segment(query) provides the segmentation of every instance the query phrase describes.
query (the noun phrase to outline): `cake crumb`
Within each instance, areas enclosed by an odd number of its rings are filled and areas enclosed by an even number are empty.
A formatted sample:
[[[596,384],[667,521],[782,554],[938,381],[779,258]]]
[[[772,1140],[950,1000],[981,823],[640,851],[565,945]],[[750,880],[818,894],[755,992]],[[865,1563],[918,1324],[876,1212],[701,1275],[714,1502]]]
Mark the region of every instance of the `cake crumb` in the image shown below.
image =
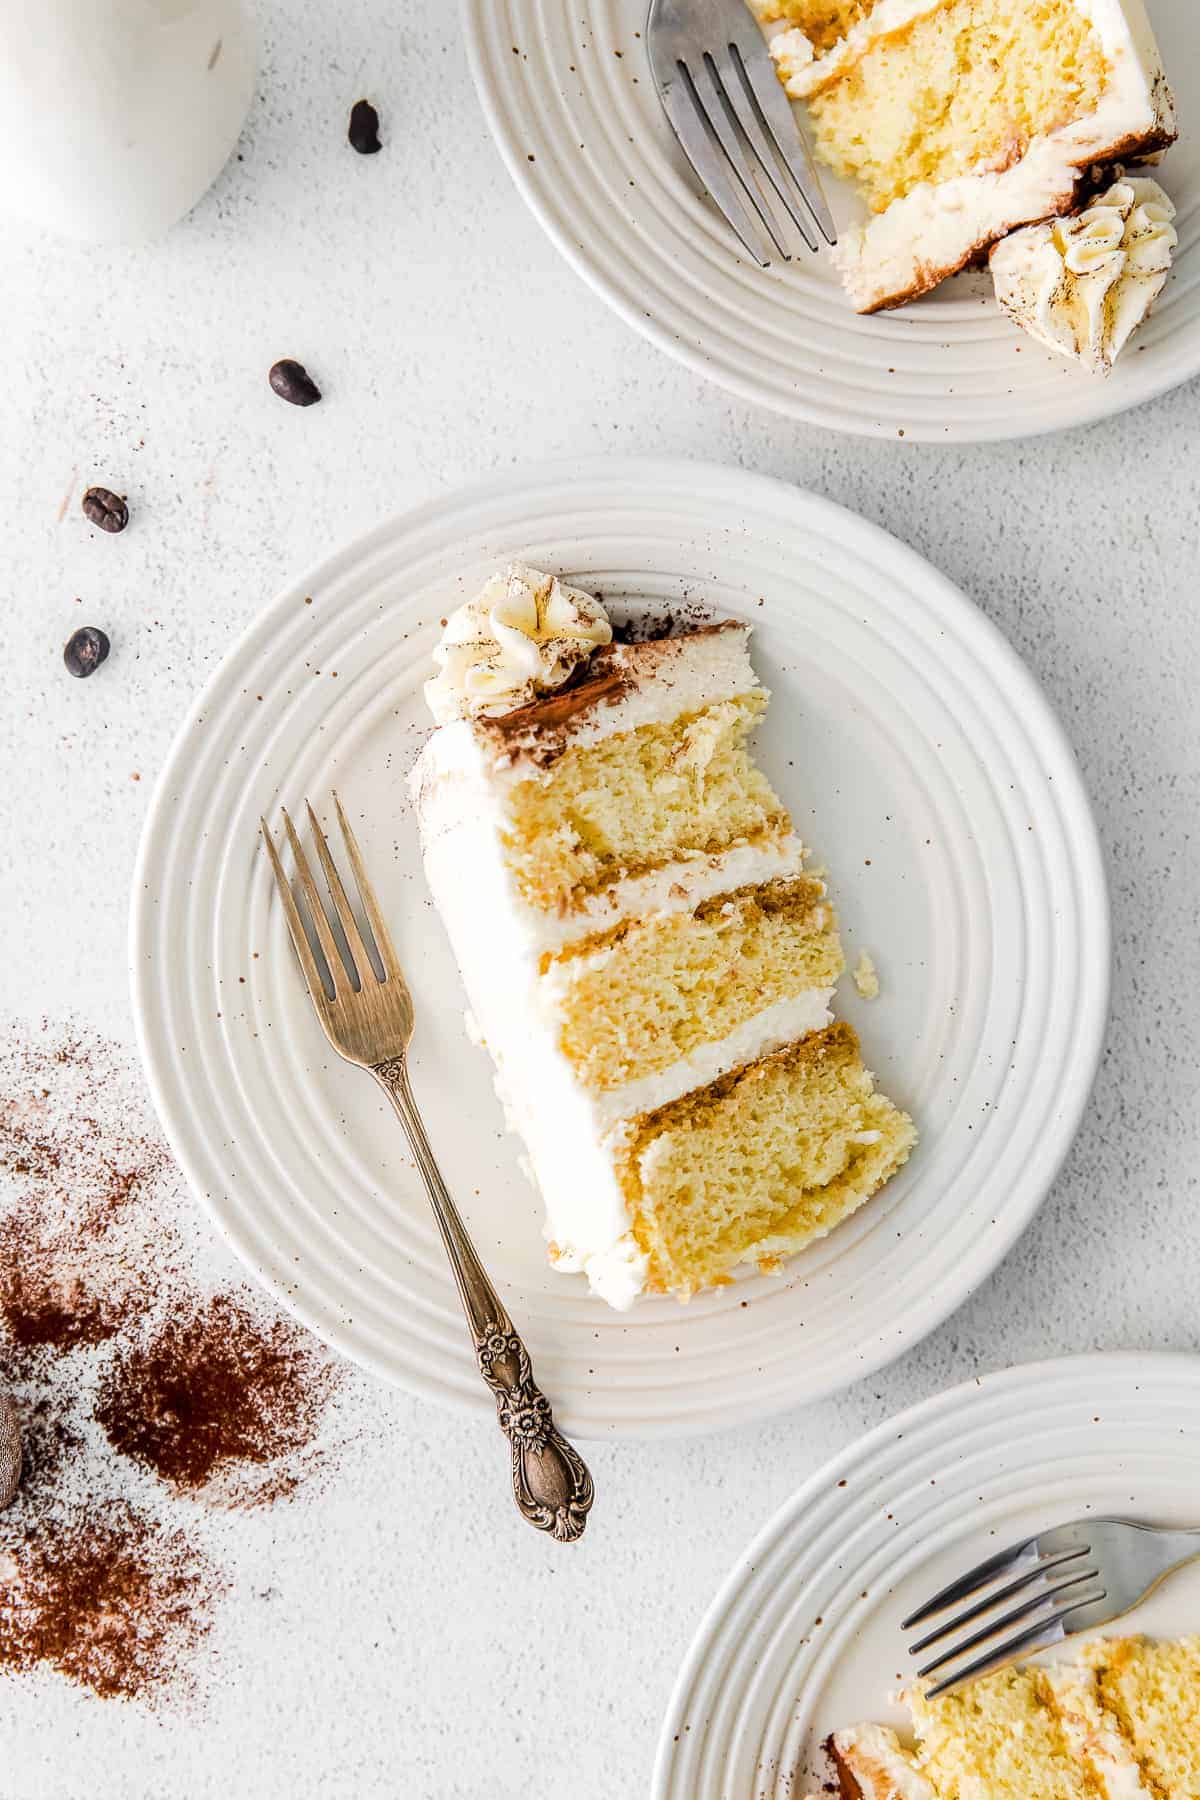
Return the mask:
[[[873,960],[867,952],[863,950],[853,972],[853,979],[858,993],[863,999],[872,1000],[878,997],[880,990],[879,977]]]

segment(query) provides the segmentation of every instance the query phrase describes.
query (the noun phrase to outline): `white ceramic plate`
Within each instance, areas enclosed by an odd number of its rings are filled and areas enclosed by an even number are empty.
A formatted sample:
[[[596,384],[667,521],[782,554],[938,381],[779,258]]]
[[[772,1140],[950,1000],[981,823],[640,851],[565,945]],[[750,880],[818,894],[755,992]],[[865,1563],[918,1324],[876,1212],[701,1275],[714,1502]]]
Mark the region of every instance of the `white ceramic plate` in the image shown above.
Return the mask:
[[[664,350],[747,400],[841,431],[936,441],[980,441],[1030,435],[1099,419],[1156,396],[1200,372],[1200,153],[1191,125],[1200,117],[1200,20],[1193,0],[1148,0],[1186,131],[1165,162],[1162,179],[1180,209],[1177,269],[1154,315],[1106,382],[1039,348],[998,312],[986,274],[959,277],[919,303],[868,318],[855,316],[827,257],[799,256],[763,272],[742,253],[722,217],[700,191],[662,116],[644,52],[645,0],[462,0],[472,67],[490,126],[518,187],[560,250],[625,319]],[[828,191],[840,224],[861,215],[861,203],[831,182]]]
[[[1145,1354],[1091,1355],[1018,1368],[959,1386],[878,1427],[822,1468],[759,1534],[709,1610],[686,1659],[663,1725],[652,1800],[797,1800],[830,1779],[821,1744],[831,1731],[864,1718],[903,1727],[908,1716],[890,1697],[912,1672],[899,1622],[923,1600],[990,1553],[1028,1534],[1074,1518],[1118,1513],[1168,1525],[1200,1525],[1196,1472],[1200,1459],[1200,1357]],[[1114,1630],[1173,1636],[1200,1631],[1200,1566],[1180,1572]]]
[[[504,475],[382,526],[277,599],[217,672],[182,731],[156,792],[137,871],[132,932],[133,997],[152,1089],[178,1158],[230,1241],[269,1288],[327,1340],[380,1374],[429,1397],[486,1409],[426,1200],[377,1087],[330,1053],[303,992],[257,834],[258,817],[338,789],[348,804],[416,993],[415,1084],[447,1176],[567,1424],[578,1433],[698,1431],[788,1407],[843,1385],[893,1357],[943,1318],[992,1270],[1029,1219],[1073,1136],[1096,1066],[1106,1016],[1109,948],[1105,886],[1094,828],[1071,754],[1038,689],[1002,638],[960,594],[896,540],[827,502],[761,477],[684,462],[598,461]],[[690,1304],[648,1299],[621,1316],[545,1264],[539,1203],[503,1130],[486,1056],[467,1041],[457,972],[426,893],[404,778],[429,727],[421,692],[442,617],[514,554],[562,572],[613,600],[694,601],[754,622],[756,663],[775,693],[762,751],[807,840],[831,869],[851,960],[868,947],[879,965],[884,995],[869,1005],[842,994],[883,1086],[918,1119],[923,1143],[904,1172],[877,1200],[776,1279],[753,1276]]]

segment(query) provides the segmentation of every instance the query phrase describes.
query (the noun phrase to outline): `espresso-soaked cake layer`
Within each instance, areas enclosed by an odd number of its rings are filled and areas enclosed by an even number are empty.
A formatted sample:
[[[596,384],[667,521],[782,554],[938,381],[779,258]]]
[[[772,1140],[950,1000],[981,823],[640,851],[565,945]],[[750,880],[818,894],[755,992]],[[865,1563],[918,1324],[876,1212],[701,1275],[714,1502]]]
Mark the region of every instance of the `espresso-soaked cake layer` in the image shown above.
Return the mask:
[[[916,1138],[910,1119],[875,1090],[851,1026],[838,1021],[633,1121],[622,1157],[622,1177],[636,1238],[648,1260],[647,1286],[684,1297],[725,1278],[744,1260],[766,1261],[793,1252],[825,1234],[866,1200],[906,1159]]]
[[[747,738],[765,710],[765,697],[752,694],[714,703],[700,711],[603,739],[593,745],[567,747],[550,767],[513,785],[509,794],[503,846],[519,890],[533,906],[553,911],[625,877],[641,875],[679,859],[711,857],[739,844],[785,834],[791,829],[785,810],[747,749]]]
[[[818,153],[843,178],[854,182],[877,213],[921,183],[937,183],[1014,160],[1039,135],[1069,123],[1097,106],[1110,74],[1099,38],[1073,0],[1036,0],[1036,4],[1016,4],[1014,0],[948,0],[948,4],[915,17],[903,32],[876,40],[838,74],[812,86],[808,101]]]
[[[626,923],[605,935],[576,942],[546,961],[540,991],[556,1023],[561,1049],[587,1087],[609,1090],[666,1069],[702,1046],[719,1042],[754,1018],[810,992],[818,992],[824,1007],[844,965],[835,917],[822,880],[807,876],[773,881],[708,898],[691,910],[656,914]]]

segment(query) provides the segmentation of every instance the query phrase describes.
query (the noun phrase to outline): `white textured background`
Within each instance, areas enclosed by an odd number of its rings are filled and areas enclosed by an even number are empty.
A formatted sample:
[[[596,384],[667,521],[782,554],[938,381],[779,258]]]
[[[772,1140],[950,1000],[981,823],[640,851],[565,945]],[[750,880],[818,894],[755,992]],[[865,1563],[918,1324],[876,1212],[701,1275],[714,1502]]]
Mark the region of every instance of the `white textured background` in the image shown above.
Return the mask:
[[[0,418],[3,627],[0,654],[3,1011],[31,1017],[77,1015],[127,1040],[126,895],[150,785],[199,682],[280,582],[389,512],[501,464],[610,449],[722,458],[783,476],[861,511],[929,556],[986,610],[1043,679],[1081,757],[1110,859],[1117,947],[1113,1024],[1098,1087],[1076,1147],[1037,1223],[995,1278],[932,1339],[873,1381],[783,1422],[684,1444],[590,1447],[601,1499],[583,1545],[561,1553],[520,1523],[504,1501],[499,1437],[354,1376],[351,1400],[363,1432],[325,1493],[246,1521],[238,1537],[236,1590],[213,1635],[210,1696],[201,1714],[166,1718],[84,1697],[51,1678],[0,1687],[0,1794],[7,1800],[329,1795],[633,1797],[645,1792],[660,1715],[677,1665],[708,1597],[749,1534],[826,1454],[890,1412],[975,1371],[1087,1346],[1195,1348],[1200,1339],[1196,1073],[1200,1046],[1200,637],[1200,396],[1194,386],[1105,426],[1049,440],[961,451],[843,440],[747,410],[663,359],[606,312],[541,239],[487,141],[447,0],[259,0],[264,52],[256,102],[236,159],[196,213],[151,250],[81,251],[8,230],[3,251],[4,397]],[[114,640],[110,663],[88,683],[64,675],[61,641],[80,622],[103,624]],[[79,513],[79,493],[94,480],[128,493],[134,522],[122,537],[93,533]],[[305,360],[326,396],[304,413],[270,395],[265,372],[283,354]],[[381,107],[385,152],[359,159],[344,144],[348,106],[365,92]]]

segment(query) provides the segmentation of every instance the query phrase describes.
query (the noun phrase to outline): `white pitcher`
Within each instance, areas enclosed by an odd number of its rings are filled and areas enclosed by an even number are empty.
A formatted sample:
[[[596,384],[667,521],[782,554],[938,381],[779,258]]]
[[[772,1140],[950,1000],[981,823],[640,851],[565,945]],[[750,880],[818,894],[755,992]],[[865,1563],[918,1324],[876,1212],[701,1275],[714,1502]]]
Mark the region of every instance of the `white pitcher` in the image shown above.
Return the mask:
[[[219,173],[236,142],[251,100],[255,70],[254,39],[242,0],[0,0],[0,166],[5,169],[0,205],[56,233],[87,241],[138,241],[158,236],[193,206]]]

